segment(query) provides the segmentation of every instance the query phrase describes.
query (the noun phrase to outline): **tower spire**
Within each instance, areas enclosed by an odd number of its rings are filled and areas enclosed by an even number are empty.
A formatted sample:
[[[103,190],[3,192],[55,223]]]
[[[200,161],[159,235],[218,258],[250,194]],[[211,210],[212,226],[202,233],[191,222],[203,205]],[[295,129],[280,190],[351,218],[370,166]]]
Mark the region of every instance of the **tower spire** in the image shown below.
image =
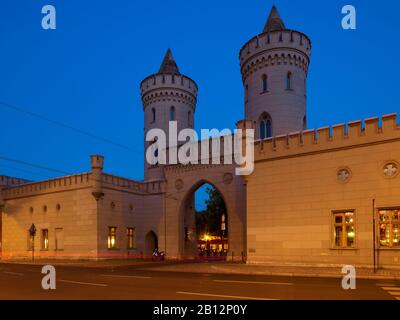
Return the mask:
[[[180,74],[178,67],[175,61],[170,48],[169,47],[165,55],[159,70],[158,74]]]
[[[267,21],[264,27],[263,32],[268,32],[284,30],[286,29],[285,25],[279,14],[279,13],[275,5],[274,4],[271,10]]]

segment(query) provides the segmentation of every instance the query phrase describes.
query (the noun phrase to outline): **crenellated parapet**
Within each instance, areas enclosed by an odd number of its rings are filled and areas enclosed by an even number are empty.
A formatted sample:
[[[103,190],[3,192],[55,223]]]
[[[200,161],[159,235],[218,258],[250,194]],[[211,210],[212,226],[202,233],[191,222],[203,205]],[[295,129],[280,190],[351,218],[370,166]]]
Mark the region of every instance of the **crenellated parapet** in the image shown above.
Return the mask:
[[[352,121],[347,124],[340,124],[314,129],[277,136],[263,140],[255,141],[255,162],[259,161],[290,156],[298,156],[302,154],[310,154],[318,152],[332,151],[366,145],[381,143],[388,141],[393,141],[400,140],[400,125],[397,124],[397,118],[396,113],[382,116],[381,121],[381,125],[378,117],[369,118],[364,120]]]
[[[263,33],[249,40],[241,49],[239,54],[243,81],[254,71],[270,66],[279,65],[291,65],[299,67],[307,74],[310,61],[311,41],[305,34],[294,30],[280,30]]]
[[[13,186],[25,184],[31,182],[30,180],[18,178],[2,175],[0,175],[0,186]]]
[[[144,79],[141,83],[141,93],[143,106],[143,110],[149,105],[168,99],[174,99],[179,102],[188,105],[194,109],[197,102],[197,97],[198,87],[194,80],[186,76],[178,74],[154,74]]]
[[[89,173],[82,173],[80,174],[72,175],[48,180],[35,182],[31,182],[20,185],[5,187],[2,191],[3,196],[5,200],[9,199],[26,197],[39,195],[44,194],[71,190],[81,188],[87,188],[91,187],[90,176],[92,175]]]
[[[161,180],[157,181],[149,181],[145,182],[133,180],[105,173],[103,173],[101,179],[102,185],[104,189],[113,189],[121,191],[125,191],[137,194],[146,195],[158,194],[164,192],[164,187],[165,181]]]

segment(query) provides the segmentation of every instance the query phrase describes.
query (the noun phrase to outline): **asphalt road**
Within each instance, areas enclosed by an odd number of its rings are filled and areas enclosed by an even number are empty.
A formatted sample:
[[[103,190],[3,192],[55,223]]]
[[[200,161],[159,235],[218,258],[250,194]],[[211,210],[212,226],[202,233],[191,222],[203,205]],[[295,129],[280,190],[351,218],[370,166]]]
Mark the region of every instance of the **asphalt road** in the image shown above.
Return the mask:
[[[0,264],[0,300],[29,299],[110,299],[181,300],[232,300],[236,299],[241,300],[251,299],[264,300],[308,300],[312,299],[331,300],[400,300],[400,282],[388,280],[357,280],[356,290],[342,290],[340,279],[267,276],[251,275],[204,274],[181,272],[159,271],[146,270],[146,266],[134,266],[85,268],[73,266],[56,266],[56,290],[46,290],[42,289],[41,283],[44,276],[41,272],[42,265]]]

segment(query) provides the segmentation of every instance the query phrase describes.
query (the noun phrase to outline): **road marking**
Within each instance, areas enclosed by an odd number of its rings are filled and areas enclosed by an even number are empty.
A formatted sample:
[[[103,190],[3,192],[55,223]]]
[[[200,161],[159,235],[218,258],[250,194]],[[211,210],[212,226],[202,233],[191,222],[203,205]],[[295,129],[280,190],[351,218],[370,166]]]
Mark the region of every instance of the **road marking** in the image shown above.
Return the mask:
[[[153,277],[145,276],[140,276],[124,275],[114,275],[102,274],[101,276],[109,277],[124,278],[128,278],[145,279],[150,279]]]
[[[250,281],[246,281],[228,280],[213,280],[214,282],[229,283],[234,283],[251,284],[255,284],[272,285],[293,285],[293,283],[274,282],[264,282]]]
[[[65,280],[57,280],[60,282],[76,284],[87,285],[98,286],[105,287],[109,286],[107,284],[91,283],[75,281]]]
[[[215,297],[227,298],[231,299],[250,300],[278,300],[280,299],[261,298],[256,297],[238,296],[226,295],[210,294],[204,293],[186,292],[178,291],[177,294],[190,295],[202,296]]]
[[[400,287],[382,287],[382,289],[389,291],[394,291],[392,290],[396,291],[400,291]]]
[[[396,285],[397,284],[389,283],[376,283],[376,286],[385,287],[395,287]]]
[[[8,271],[3,271],[4,274],[8,274],[13,275],[22,276],[25,274],[21,273],[14,272]]]

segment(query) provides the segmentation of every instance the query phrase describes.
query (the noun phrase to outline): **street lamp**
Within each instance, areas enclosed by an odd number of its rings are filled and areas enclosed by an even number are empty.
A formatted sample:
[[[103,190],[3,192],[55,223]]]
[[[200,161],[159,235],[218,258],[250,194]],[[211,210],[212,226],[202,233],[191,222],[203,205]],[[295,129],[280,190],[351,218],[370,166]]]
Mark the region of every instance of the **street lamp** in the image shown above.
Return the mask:
[[[34,224],[32,222],[32,224],[29,230],[29,233],[32,240],[32,261],[34,261],[34,246],[35,242],[34,240],[36,233],[36,228]]]

